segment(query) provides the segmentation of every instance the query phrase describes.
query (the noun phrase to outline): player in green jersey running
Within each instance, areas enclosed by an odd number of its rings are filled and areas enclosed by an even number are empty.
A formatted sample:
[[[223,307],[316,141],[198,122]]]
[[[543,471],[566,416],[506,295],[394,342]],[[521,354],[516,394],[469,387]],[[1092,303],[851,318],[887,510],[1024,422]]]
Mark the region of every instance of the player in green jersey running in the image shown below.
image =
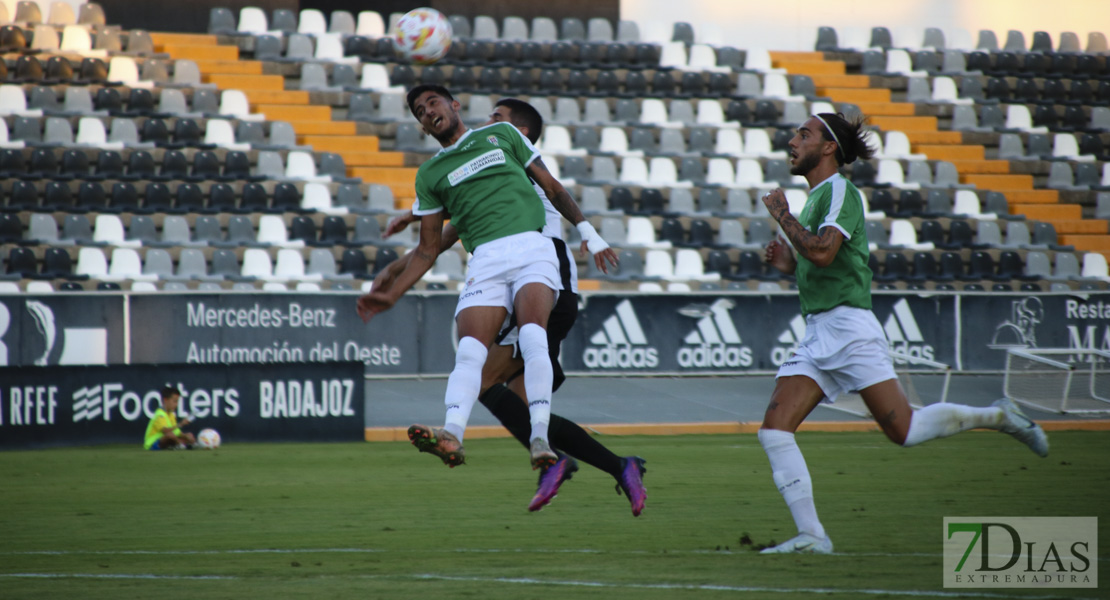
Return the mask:
[[[471,131],[461,121],[458,103],[444,87],[422,85],[409,90],[409,107],[426,132],[436,138],[444,149],[420,166],[416,180],[417,200],[412,212],[420,218],[420,241],[405,267],[388,289],[375,290],[358,298],[358,311],[364,321],[389,308],[431,268],[440,250],[445,213],[449,215],[466,250],[472,252],[467,281],[456,310],[459,341],[454,370],[449,377],[445,398],[447,412],[443,429],[410,426],[409,437],[423,451],[434,453],[452,467],[465,462],[462,440],[468,418],[479,394],[483,367],[489,350],[512,308],[519,326],[519,347],[525,363],[524,383],[529,402],[532,468],[546,468],[559,460],[547,441],[553,373],[548,353],[546,324],[561,284],[557,254],[549,239],[541,234],[545,221],[544,208],[531,183],[535,181],[556,207],[571,197],[544,166],[535,147],[510,123],[497,123]],[[586,220],[576,224],[591,252],[598,253],[608,248]]]
[[[781,544],[765,549],[764,553],[832,553],[833,546],[817,515],[813,498],[812,481],[794,435],[799,425],[822,400],[832,402],[842,392],[858,392],[889,440],[906,447],[974,428],[992,428],[1012,435],[1042,457],[1048,454],[1046,434],[1006,398],[984,408],[937,402],[914,411],[897,380],[883,328],[871,311],[871,277],[861,195],[854,185],[838,173],[840,166],[871,157],[873,150],[867,145],[862,118],[850,122],[838,114],[824,113],[807,119],[789,142],[791,174],[804,176],[812,190],[798,218],[791,215],[784,192],[777,188],[763,197],[763,201],[793,247],[780,237],[767,245],[765,260],[784,273],[795,274],[807,332],[790,358],[781,365],[758,438],[769,458],[773,479],[788,505],[800,534]]]

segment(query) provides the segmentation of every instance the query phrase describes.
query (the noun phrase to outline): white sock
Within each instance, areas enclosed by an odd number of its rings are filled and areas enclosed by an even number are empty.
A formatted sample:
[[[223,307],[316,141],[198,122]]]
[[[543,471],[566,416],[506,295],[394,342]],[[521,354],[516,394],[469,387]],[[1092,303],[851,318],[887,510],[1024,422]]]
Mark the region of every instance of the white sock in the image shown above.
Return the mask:
[[[812,482],[804,459],[796,443],[794,434],[786,431],[767,429],[759,429],[758,438],[768,457],[772,470],[773,479],[789,508],[800,533],[807,533],[823,539],[827,535],[817,515],[813,496]]]
[[[551,410],[551,400],[553,380],[553,371],[548,349],[547,332],[538,324],[530,323],[519,327],[519,344],[525,367],[524,374],[525,391],[528,397],[530,418],[532,429],[530,439],[539,438],[547,442]]]
[[[482,370],[488,351],[482,343],[473,337],[464,337],[459,342],[454,369],[449,376],[445,396],[446,413],[444,429],[458,438],[462,442],[469,417],[480,391]]]
[[[980,428],[999,429],[1002,425],[1004,417],[1001,409],[994,407],[977,408],[959,404],[935,403],[913,412],[909,429],[903,446],[910,447],[934,439],[950,436],[969,429]]]

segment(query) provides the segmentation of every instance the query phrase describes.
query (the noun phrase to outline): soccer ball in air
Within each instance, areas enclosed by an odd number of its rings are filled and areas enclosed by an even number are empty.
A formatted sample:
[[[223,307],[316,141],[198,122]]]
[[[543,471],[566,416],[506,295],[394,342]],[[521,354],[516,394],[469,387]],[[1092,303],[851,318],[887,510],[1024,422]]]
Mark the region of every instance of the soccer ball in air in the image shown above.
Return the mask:
[[[448,53],[452,40],[452,28],[447,18],[437,10],[430,8],[416,8],[403,15],[397,22],[393,35],[394,47],[399,54],[418,64],[431,64],[441,59]]]
[[[197,444],[200,448],[207,449],[215,449],[219,447],[221,443],[221,438],[219,433],[215,429],[207,428],[200,431],[197,437]]]

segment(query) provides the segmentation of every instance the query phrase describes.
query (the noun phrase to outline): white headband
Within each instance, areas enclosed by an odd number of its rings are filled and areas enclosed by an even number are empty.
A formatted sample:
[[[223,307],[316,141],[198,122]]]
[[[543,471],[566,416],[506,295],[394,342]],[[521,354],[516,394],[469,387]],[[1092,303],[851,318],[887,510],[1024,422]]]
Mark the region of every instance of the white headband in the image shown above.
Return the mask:
[[[818,119],[825,127],[833,138],[833,140],[838,146],[837,150],[846,158],[846,154],[843,152],[842,147],[835,133],[825,120],[818,114],[814,114],[813,117]]]

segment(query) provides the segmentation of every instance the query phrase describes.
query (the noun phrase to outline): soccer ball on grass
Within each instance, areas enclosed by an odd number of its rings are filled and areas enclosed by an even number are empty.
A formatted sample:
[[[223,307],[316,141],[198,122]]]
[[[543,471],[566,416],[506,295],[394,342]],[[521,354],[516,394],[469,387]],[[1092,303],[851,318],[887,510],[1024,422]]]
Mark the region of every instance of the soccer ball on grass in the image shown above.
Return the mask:
[[[215,429],[207,428],[200,431],[197,437],[197,446],[203,449],[215,449],[219,447],[221,443],[221,436]]]
[[[417,64],[431,64],[446,56],[450,48],[452,40],[452,28],[447,18],[437,10],[430,8],[416,8],[403,15],[397,22],[393,35],[393,43],[397,53]]]

